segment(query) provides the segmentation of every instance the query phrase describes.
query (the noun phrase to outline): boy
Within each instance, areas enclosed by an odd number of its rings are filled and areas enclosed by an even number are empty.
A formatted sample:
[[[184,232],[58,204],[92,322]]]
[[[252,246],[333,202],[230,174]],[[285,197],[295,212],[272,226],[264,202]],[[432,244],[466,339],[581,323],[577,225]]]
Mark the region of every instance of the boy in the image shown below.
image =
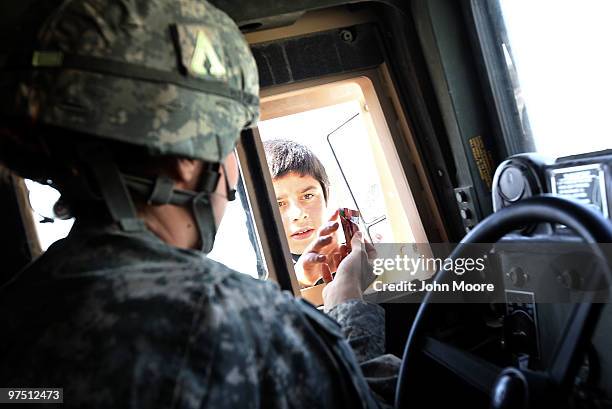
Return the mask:
[[[346,252],[345,246],[339,245],[334,236],[340,224],[336,222],[338,211],[326,217],[329,194],[329,179],[323,165],[310,149],[303,145],[290,140],[274,139],[263,143],[275,190],[284,229],[295,264],[296,273],[301,286],[311,286],[322,278],[327,282]]]

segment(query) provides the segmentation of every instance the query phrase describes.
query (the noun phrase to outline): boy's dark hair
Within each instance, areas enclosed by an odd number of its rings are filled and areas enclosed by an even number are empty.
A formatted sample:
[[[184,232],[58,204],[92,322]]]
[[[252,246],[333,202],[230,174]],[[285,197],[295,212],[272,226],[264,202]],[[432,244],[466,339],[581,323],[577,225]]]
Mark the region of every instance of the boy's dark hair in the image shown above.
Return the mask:
[[[325,201],[327,202],[329,190],[329,180],[327,174],[323,165],[310,149],[303,145],[290,140],[278,139],[266,141],[263,144],[270,172],[273,179],[282,177],[289,173],[294,172],[302,176],[310,176],[319,182],[323,191]]]

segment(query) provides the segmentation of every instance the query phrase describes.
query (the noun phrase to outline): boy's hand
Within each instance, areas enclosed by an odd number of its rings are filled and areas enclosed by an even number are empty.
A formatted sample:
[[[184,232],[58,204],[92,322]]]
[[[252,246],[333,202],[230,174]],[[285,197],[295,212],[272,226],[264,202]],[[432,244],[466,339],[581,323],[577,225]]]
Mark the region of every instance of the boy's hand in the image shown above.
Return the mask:
[[[356,232],[351,242],[352,250],[344,260],[340,263],[335,279],[326,286],[323,290],[323,297],[325,310],[328,311],[335,306],[343,302],[353,299],[362,299],[363,292],[372,282],[375,278],[372,269],[372,261],[376,256],[376,251],[373,245],[365,240],[361,232]]]
[[[303,286],[312,286],[321,276],[325,282],[329,282],[333,279],[331,273],[335,272],[338,266],[347,253],[346,245],[339,245],[335,237],[335,234],[339,227],[339,223],[334,221],[338,216],[337,209],[328,220],[328,223],[319,229],[317,236],[307,247],[294,266],[298,280]]]

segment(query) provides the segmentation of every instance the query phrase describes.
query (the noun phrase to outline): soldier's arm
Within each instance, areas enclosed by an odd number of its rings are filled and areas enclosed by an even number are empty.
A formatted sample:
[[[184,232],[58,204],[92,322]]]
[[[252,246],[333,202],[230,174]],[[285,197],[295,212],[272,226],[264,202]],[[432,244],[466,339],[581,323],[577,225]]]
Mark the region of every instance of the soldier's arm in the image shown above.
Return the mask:
[[[385,348],[385,318],[383,308],[375,304],[358,299],[352,299],[337,305],[328,312],[328,315],[337,321],[340,325],[343,334],[351,346],[357,358],[360,363],[374,358],[384,354]]]
[[[374,277],[370,267],[370,262],[376,255],[374,247],[363,239],[361,232],[357,232],[351,241],[352,251],[340,264],[335,279],[323,289],[323,298],[325,311],[340,324],[344,335],[355,352],[360,363],[384,354],[385,347],[384,342],[385,335],[384,318],[384,311],[381,306],[363,301],[363,292],[370,284]]]
[[[359,232],[353,237],[352,244],[353,249],[339,267],[336,279],[326,286],[323,293],[325,309],[329,316],[337,321],[345,338],[352,349],[371,388],[392,403],[401,360],[397,357],[392,355],[385,355],[385,322],[384,311],[381,306],[363,301],[362,292],[371,283],[373,276],[369,267],[369,261],[377,256],[373,246],[363,240]]]
[[[338,322],[342,332],[352,349],[360,365],[362,371],[371,389],[388,402],[393,402],[401,360],[397,356],[390,354],[385,354],[385,318],[383,308],[378,305],[360,300],[354,299],[337,305],[329,311],[328,315]]]

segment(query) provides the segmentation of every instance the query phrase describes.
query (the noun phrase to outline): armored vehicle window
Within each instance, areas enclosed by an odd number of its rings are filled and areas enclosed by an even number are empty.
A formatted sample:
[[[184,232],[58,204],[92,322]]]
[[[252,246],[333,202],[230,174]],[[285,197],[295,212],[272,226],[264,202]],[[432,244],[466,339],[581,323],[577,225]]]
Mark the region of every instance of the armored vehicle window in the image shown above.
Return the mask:
[[[32,213],[34,220],[40,246],[42,251],[46,251],[48,247],[56,241],[67,236],[74,222],[74,218],[63,220],[56,216],[53,208],[60,197],[60,193],[55,189],[50,186],[41,184],[31,180],[26,179],[25,181],[29,194],[29,199]]]
[[[383,108],[376,86],[377,72],[372,72],[368,75],[306,86],[283,92],[270,92],[262,97],[262,119],[258,125],[258,132],[264,144],[278,144],[284,141],[295,142],[306,147],[322,164],[329,178],[329,193],[325,201],[325,217],[340,207],[359,211],[361,229],[372,242],[401,243],[429,243],[415,200],[414,194],[423,194],[421,186],[412,184],[409,180],[418,180],[418,175],[412,174],[407,177],[405,169],[400,162],[396,142],[391,133],[398,134],[397,123],[389,122],[391,107]],[[313,232],[295,232],[286,226],[290,216],[282,216],[286,195],[290,195],[296,183],[282,182],[288,178],[281,176],[274,180],[279,211],[283,220],[285,235],[294,260],[301,254],[299,247],[301,235],[309,234],[313,237]],[[316,287],[302,289],[304,296],[317,303]],[[343,231],[339,229],[337,238],[340,243],[345,242]],[[310,192],[304,192],[303,201],[309,200]],[[400,278],[388,276],[390,282]],[[413,166],[407,172],[414,172],[417,166]],[[303,241],[314,238],[306,236]]]
[[[241,176],[238,186],[236,200],[228,203],[225,215],[222,220],[218,230],[213,249],[207,256],[239,272],[251,275],[256,278],[268,279],[268,275],[262,253],[258,235],[254,224],[252,211],[246,193],[242,177]]]
[[[608,21],[612,11],[612,2],[593,0],[568,2],[515,0],[495,0],[489,2],[490,17],[497,32],[496,55],[503,60],[513,87],[516,107],[523,123],[523,133],[532,133],[536,151],[545,155],[555,157],[577,154],[611,148],[608,135],[612,130],[609,119],[609,97],[612,92],[612,80],[609,74],[612,70],[612,58],[608,52],[612,29]]]
[[[410,206],[412,194],[400,166],[393,166],[397,155],[385,121],[376,95],[372,93],[367,100],[361,85],[372,88],[372,84],[365,76],[355,80],[350,80],[304,89],[297,93],[271,96],[262,100],[263,112],[262,121],[257,125],[263,141],[282,139],[295,141],[305,145],[320,159],[330,179],[330,191],[328,208],[348,207],[358,209],[366,228],[388,218],[392,219],[393,228],[389,227],[384,233],[371,238],[376,241],[401,242],[428,241],[417,215]]]

